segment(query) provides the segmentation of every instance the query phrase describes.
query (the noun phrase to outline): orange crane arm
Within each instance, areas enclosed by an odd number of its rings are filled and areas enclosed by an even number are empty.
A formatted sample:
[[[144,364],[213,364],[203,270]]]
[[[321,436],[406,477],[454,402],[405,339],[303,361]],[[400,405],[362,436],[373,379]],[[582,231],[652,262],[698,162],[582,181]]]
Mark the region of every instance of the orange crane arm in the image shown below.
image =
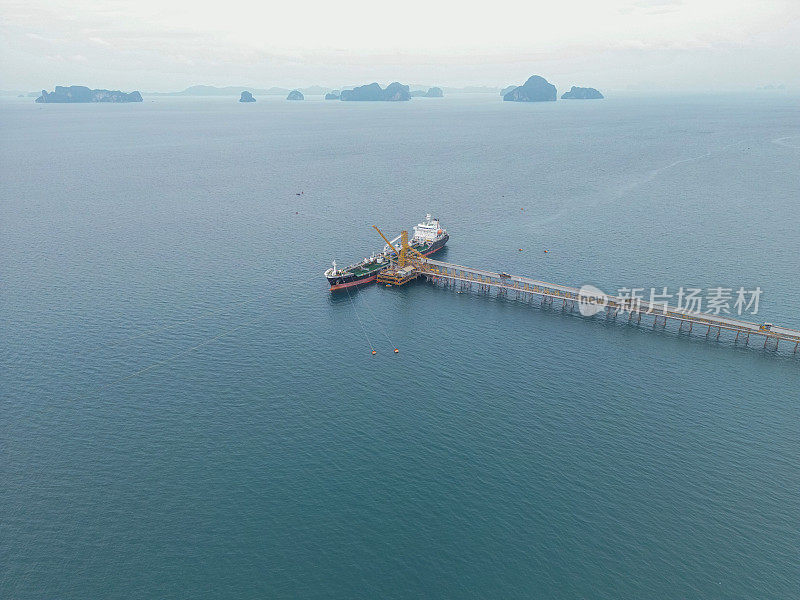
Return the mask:
[[[413,254],[424,260],[425,256],[408,244],[407,236],[407,232],[403,231],[401,234],[401,247],[399,251],[383,234],[377,226],[373,225],[374,228],[398,257],[403,264],[404,262],[405,251],[409,251]]]
[[[408,245],[408,250],[409,250],[423,260],[427,258],[421,253],[415,249],[409,246]]]
[[[391,249],[397,254],[397,250],[393,245],[384,235],[377,226],[373,225],[373,227],[379,234],[390,248]]]

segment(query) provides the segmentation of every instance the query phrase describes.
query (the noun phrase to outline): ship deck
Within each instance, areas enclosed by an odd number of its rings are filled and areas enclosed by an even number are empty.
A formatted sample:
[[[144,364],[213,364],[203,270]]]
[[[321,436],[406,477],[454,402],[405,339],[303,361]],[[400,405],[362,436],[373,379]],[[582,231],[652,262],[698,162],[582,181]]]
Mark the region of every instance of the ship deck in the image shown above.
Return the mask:
[[[375,265],[371,268],[358,267],[351,271],[357,277],[377,272],[381,268],[388,265],[388,263],[380,265]]]
[[[345,274],[352,274],[357,278],[372,274],[376,274],[381,270],[389,266],[389,262],[377,265],[373,264],[372,268],[367,268],[360,266],[346,269],[342,272]],[[420,252],[426,252],[434,244],[426,243],[419,246],[412,246],[416,250]]]

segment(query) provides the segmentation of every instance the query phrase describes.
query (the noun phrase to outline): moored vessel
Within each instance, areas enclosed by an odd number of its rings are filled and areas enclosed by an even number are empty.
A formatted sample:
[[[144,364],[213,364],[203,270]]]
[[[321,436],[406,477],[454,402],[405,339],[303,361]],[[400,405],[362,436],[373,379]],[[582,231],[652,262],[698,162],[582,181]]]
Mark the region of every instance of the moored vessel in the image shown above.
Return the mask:
[[[325,271],[325,275],[329,282],[331,291],[352,287],[369,283],[376,280],[378,273],[389,266],[391,259],[395,258],[400,248],[398,235],[390,244],[386,244],[381,252],[373,252],[371,256],[343,269],[339,269],[335,260],[332,267]],[[424,221],[413,227],[414,235],[409,241],[410,247],[426,256],[433,254],[445,246],[449,238],[446,230],[441,225],[439,220],[428,213]]]

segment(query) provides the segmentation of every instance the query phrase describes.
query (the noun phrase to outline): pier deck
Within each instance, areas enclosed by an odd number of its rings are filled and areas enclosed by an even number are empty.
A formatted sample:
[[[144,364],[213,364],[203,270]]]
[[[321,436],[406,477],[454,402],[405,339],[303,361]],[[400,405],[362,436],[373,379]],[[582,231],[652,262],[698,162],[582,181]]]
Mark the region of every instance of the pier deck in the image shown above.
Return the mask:
[[[652,302],[642,299],[622,299],[607,295],[590,295],[578,288],[550,283],[530,278],[500,273],[429,259],[414,260],[414,270],[417,276],[423,276],[430,281],[462,286],[463,290],[475,287],[481,291],[497,290],[498,294],[513,292],[519,296],[539,297],[544,305],[561,300],[563,308],[573,310],[577,304],[592,305],[598,311],[615,318],[620,314],[627,314],[628,322],[640,323],[643,316],[653,318],[652,325],[666,327],[668,318],[680,323],[680,330],[687,324],[689,333],[694,326],[706,327],[705,336],[714,335],[718,340],[723,330],[735,333],[737,342],[741,340],[748,344],[751,335],[764,337],[764,347],[773,342],[776,350],[781,340],[794,344],[793,352],[797,353],[800,342],[800,330],[773,325],[769,330],[763,330],[759,324],[716,314],[691,312],[662,302]]]

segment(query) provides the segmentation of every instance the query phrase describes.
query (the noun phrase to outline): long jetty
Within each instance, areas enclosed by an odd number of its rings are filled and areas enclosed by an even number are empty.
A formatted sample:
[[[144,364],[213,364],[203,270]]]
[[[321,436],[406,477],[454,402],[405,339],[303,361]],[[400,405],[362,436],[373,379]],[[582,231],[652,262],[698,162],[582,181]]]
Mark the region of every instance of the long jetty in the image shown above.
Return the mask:
[[[588,292],[584,289],[549,283],[530,278],[489,271],[425,258],[413,260],[413,270],[416,277],[424,277],[429,281],[468,290],[473,289],[487,293],[495,289],[499,296],[513,292],[517,297],[539,298],[543,307],[560,301],[563,309],[572,311],[576,306],[581,304],[593,307],[592,312],[605,312],[608,318],[615,318],[620,314],[628,314],[627,322],[640,324],[643,317],[652,319],[652,325],[666,328],[669,319],[680,323],[679,331],[686,327],[689,334],[695,326],[706,327],[705,337],[714,335],[717,340],[723,330],[735,333],[735,341],[748,344],[751,336],[760,336],[764,338],[763,347],[773,343],[776,351],[781,340],[794,344],[793,353],[797,353],[800,342],[800,330],[772,325],[767,329],[764,325],[716,314],[692,312],[660,302],[653,302],[638,298],[622,298]]]

